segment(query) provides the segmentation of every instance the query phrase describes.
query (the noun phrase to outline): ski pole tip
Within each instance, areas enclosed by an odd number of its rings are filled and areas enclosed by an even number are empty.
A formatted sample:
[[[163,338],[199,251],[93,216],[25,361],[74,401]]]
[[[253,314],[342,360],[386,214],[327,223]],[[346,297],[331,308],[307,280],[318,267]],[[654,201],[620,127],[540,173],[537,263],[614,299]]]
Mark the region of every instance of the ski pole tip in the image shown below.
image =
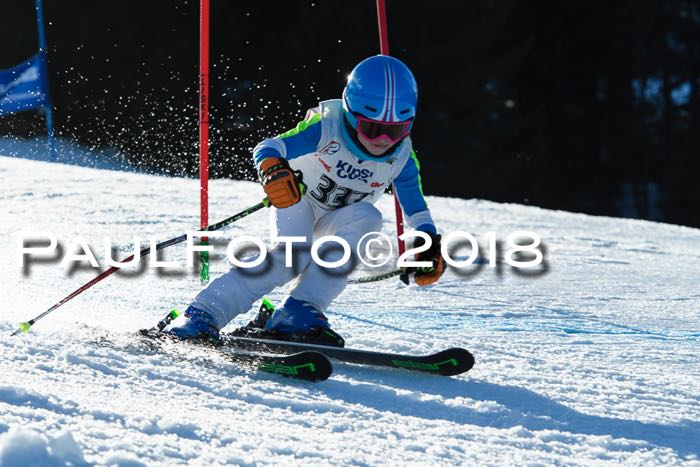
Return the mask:
[[[31,327],[31,324],[28,322],[23,322],[19,323],[19,330],[24,333],[28,333]]]

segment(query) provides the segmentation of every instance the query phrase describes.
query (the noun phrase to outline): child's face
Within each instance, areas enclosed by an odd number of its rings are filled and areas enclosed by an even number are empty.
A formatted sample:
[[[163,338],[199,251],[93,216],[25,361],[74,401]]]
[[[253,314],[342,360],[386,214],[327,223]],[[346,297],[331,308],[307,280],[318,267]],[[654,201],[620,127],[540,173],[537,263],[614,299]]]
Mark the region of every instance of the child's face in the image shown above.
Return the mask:
[[[391,140],[387,137],[381,137],[372,141],[370,141],[366,138],[360,133],[358,133],[358,138],[361,143],[367,151],[371,154],[375,156],[379,156],[385,153],[392,145]]]

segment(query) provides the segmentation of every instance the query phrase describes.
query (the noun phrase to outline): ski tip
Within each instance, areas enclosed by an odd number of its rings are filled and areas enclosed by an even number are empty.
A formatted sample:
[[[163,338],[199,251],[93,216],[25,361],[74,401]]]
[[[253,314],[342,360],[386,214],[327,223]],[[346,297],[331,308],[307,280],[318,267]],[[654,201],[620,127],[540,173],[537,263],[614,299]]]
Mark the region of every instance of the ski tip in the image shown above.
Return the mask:
[[[331,362],[325,355],[315,351],[307,351],[301,353],[302,358],[305,358],[310,361],[314,361],[314,371],[309,371],[306,379],[313,382],[318,382],[327,380],[331,376],[333,369]]]
[[[23,322],[19,323],[19,331],[20,331],[26,334],[27,333],[28,333],[31,327],[31,324],[28,322]]]
[[[455,376],[467,372],[474,366],[475,360],[472,354],[464,348],[449,348],[431,355],[420,357],[404,359],[396,359],[392,360],[392,364],[397,367],[443,376]]]
[[[263,371],[289,377],[313,382],[317,382],[326,380],[332,375],[332,365],[327,357],[315,351],[305,351],[298,353],[275,358],[271,361],[266,362],[260,365],[259,369]]]
[[[444,354],[445,357],[452,360],[452,364],[442,366],[440,373],[446,376],[452,376],[467,372],[472,369],[475,363],[475,358],[469,351],[463,348],[451,348],[437,354]]]
[[[318,352],[313,351],[305,352],[305,353],[310,354],[315,354],[314,357],[316,360],[315,367],[315,371],[316,370],[309,380],[311,381],[318,382],[327,380],[331,375],[333,371],[332,365],[329,359],[324,355]]]

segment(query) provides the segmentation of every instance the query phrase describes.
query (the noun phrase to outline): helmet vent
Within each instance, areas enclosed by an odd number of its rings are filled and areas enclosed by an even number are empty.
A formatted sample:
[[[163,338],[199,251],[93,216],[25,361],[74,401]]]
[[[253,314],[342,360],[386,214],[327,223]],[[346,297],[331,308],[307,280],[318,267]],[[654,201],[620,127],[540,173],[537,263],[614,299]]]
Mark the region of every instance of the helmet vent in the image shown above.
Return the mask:
[[[363,106],[368,110],[372,112],[377,112],[377,109],[368,105]]]
[[[399,114],[402,115],[407,113],[410,112],[410,109],[405,109],[401,111],[400,110]]]

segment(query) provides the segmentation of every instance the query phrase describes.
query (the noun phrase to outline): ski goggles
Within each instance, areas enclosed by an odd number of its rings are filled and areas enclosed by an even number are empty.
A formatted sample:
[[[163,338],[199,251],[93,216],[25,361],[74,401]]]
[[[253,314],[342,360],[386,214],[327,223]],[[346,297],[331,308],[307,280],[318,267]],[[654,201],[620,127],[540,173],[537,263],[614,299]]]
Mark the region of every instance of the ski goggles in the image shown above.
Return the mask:
[[[403,139],[409,134],[413,119],[400,122],[383,122],[369,119],[358,114],[352,114],[356,119],[355,130],[370,142],[375,142],[383,137],[389,139],[392,145],[397,143]]]

